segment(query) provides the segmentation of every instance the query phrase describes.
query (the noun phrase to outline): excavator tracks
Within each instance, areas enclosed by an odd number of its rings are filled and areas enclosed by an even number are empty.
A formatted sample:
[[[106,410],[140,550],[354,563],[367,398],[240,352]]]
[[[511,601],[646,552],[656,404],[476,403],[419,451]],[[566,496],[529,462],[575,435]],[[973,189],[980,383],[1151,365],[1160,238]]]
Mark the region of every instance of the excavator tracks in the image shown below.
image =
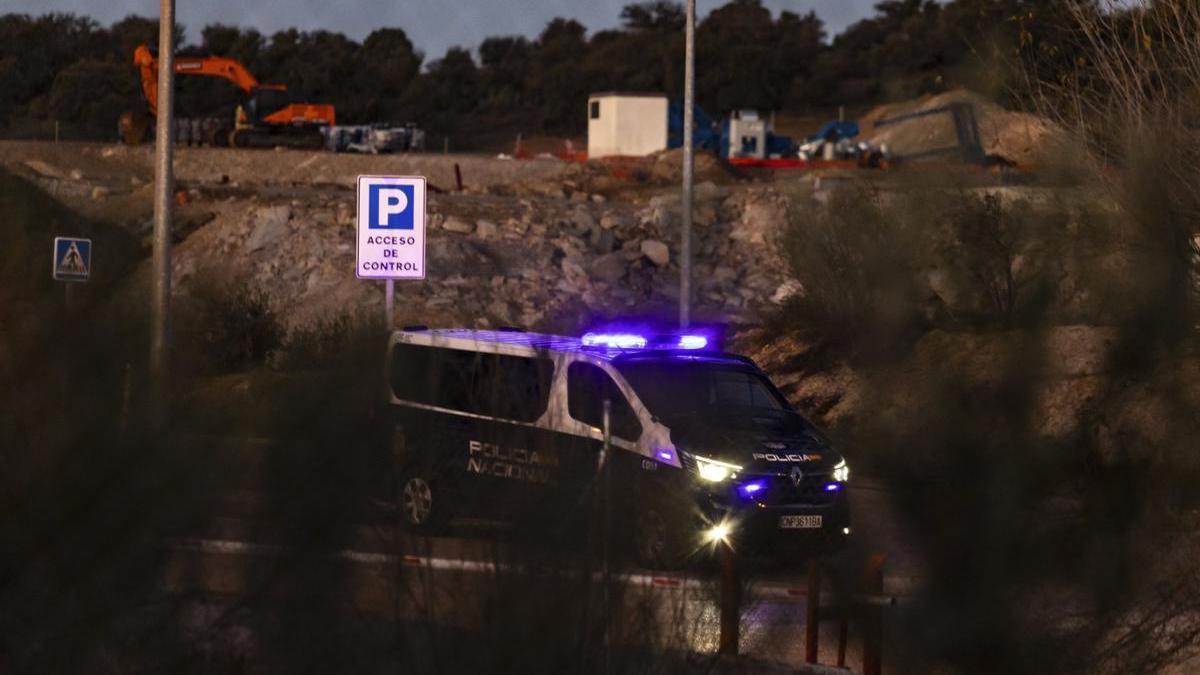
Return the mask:
[[[231,132],[229,138],[230,145],[240,148],[268,148],[281,147],[297,149],[318,150],[324,147],[325,139],[322,133],[316,128],[305,128],[287,127],[283,129],[257,128],[249,128],[237,129]]]

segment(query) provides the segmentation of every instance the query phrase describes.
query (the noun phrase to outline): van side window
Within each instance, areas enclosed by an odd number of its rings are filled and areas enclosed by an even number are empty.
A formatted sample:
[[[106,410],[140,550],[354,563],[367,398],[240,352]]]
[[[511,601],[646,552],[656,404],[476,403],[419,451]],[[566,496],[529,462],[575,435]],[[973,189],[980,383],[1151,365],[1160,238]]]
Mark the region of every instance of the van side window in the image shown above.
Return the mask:
[[[603,428],[603,402],[606,398],[611,401],[611,422],[613,435],[629,440],[637,440],[643,431],[632,408],[611,377],[597,366],[584,362],[574,362],[568,368],[568,409],[571,417],[590,426]]]
[[[396,397],[402,400],[462,410],[466,410],[470,405],[473,363],[477,354],[470,352],[399,343],[393,346],[390,379],[392,389]]]
[[[531,422],[540,417],[547,407],[553,375],[553,363],[549,359],[490,354],[471,351],[412,345],[398,343],[393,347],[390,379],[393,392],[398,399],[516,421]]]
[[[395,397],[402,400],[428,404],[432,404],[434,400],[432,359],[434,350],[426,347],[398,343],[393,346],[391,357],[390,385]]]
[[[553,362],[549,359],[490,354],[480,354],[474,378],[473,412],[515,421],[534,422],[545,412],[548,403],[553,375]]]

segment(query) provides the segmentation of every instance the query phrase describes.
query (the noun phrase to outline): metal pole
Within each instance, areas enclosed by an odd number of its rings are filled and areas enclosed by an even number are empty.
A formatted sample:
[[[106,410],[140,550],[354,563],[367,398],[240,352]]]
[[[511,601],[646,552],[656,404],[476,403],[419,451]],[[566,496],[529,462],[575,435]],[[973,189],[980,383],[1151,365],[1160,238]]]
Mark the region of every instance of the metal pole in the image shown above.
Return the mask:
[[[730,541],[722,541],[717,543],[721,551],[720,626],[718,654],[737,656],[739,649],[740,617],[740,586],[735,552]]]
[[[160,0],[160,16],[158,62],[158,89],[153,240],[153,291],[152,308],[153,322],[150,361],[152,388],[153,421],[155,425],[165,424],[167,409],[165,399],[167,390],[170,319],[171,262],[171,239],[173,172],[172,160],[174,127],[173,103],[174,99],[174,34],[175,0]]]
[[[685,329],[690,324],[692,285],[692,255],[691,246],[694,157],[694,147],[695,67],[694,61],[695,23],[695,0],[687,0],[686,21],[684,93],[682,186],[681,205],[681,243],[679,317],[680,326]]]
[[[385,282],[385,327],[387,331],[391,331],[394,324],[394,279],[387,279]]]
[[[603,637],[604,659],[603,673],[607,675],[611,674],[611,640],[610,629],[612,617],[610,595],[610,549],[611,527],[611,468],[610,464],[611,438],[611,401],[606,398],[603,402],[603,444],[600,462],[603,495],[602,532],[602,593],[604,629]]]
[[[883,610],[881,606],[872,606],[865,612],[863,645],[863,675],[879,675],[883,672],[882,655]],[[872,554],[867,561],[863,575],[863,592],[870,596],[881,597],[883,590],[883,567],[885,559],[882,554]]]
[[[822,583],[820,565],[815,561],[809,561],[808,571],[807,586],[805,629],[805,663],[817,664],[819,655],[819,641],[820,633],[819,628],[821,589]]]

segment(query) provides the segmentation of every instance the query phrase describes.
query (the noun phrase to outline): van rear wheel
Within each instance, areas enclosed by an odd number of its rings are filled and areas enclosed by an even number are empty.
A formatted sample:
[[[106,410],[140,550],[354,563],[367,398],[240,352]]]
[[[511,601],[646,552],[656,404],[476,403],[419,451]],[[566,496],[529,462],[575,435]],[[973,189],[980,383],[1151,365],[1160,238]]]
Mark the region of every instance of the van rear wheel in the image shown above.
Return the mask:
[[[437,489],[437,484],[423,471],[408,471],[403,473],[399,482],[396,501],[401,522],[407,528],[420,531],[434,530],[445,523],[445,505],[440,502],[440,494]]]
[[[673,570],[683,566],[690,552],[685,545],[686,538],[677,523],[673,523],[659,507],[652,506],[641,511],[636,515],[635,528],[635,535],[633,543],[635,560],[640,566],[650,569]]]

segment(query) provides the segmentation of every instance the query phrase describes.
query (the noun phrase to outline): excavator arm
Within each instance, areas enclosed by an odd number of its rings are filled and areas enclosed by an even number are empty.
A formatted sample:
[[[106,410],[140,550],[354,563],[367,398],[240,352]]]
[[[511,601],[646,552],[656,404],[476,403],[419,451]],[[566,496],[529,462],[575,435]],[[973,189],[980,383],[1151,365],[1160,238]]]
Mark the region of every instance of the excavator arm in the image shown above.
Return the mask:
[[[285,91],[284,85],[260,85],[256,78],[239,62],[223,57],[176,57],[174,65],[175,73],[181,75],[199,75],[223,78],[231,82],[248,95],[260,87]],[[151,112],[155,112],[157,107],[157,59],[146,45],[141,45],[134,51],[134,65],[140,69],[142,87]]]

